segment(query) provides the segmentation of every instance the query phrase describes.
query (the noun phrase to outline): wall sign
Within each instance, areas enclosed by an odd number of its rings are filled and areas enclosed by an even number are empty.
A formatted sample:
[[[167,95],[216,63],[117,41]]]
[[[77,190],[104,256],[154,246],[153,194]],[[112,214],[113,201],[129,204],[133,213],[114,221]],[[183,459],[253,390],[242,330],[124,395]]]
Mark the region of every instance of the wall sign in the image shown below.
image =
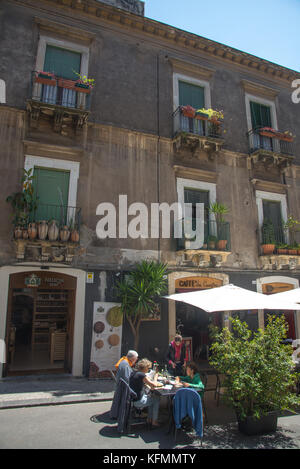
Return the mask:
[[[294,288],[294,285],[292,284],[276,282],[271,282],[273,283],[268,283],[262,284],[262,293],[265,294],[273,294],[282,292],[286,291],[291,290]]]
[[[179,290],[187,289],[191,290],[192,289],[198,290],[207,289],[223,286],[223,282],[222,280],[209,277],[183,277],[185,278],[177,279],[175,282],[175,289],[181,289]]]
[[[31,276],[25,277],[25,282],[26,287],[36,287],[40,286],[41,282],[41,278],[34,274],[29,275]]]
[[[122,339],[122,333],[123,315],[120,308],[120,304],[107,302],[94,302],[93,321],[91,352],[89,375],[90,378],[101,378],[110,377],[110,370],[113,370],[116,362],[120,359]]]

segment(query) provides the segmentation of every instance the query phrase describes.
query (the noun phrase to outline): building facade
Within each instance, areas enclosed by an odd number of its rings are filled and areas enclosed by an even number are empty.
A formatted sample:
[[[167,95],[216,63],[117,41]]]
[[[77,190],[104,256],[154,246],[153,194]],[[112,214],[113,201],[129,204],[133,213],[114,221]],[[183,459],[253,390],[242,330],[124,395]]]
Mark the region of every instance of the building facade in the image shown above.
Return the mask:
[[[168,293],[214,287],[229,283],[267,294],[299,286],[300,268],[297,249],[287,251],[298,240],[289,217],[299,221],[300,173],[300,106],[292,98],[293,82],[300,78],[299,73],[218,43],[146,18],[143,3],[138,1],[56,0],[4,0],[1,4],[0,123],[1,146],[0,151],[2,197],[0,203],[0,283],[1,287],[0,338],[6,340],[8,361],[1,368],[1,375],[37,370],[66,371],[76,376],[89,375],[95,332],[99,351],[104,345],[95,329],[95,318],[105,303],[115,305],[118,301],[114,288],[119,279],[141,259],[154,259],[168,263]],[[207,326],[212,321],[221,326],[227,314],[201,315],[191,308],[162,300],[159,318],[142,322],[140,355],[162,360],[169,341],[177,329],[192,339],[194,356],[202,358],[208,343]],[[97,228],[104,215],[103,203],[111,204],[115,236],[101,240]],[[190,203],[191,213],[175,213],[170,232],[162,233],[169,206]],[[286,312],[290,338],[300,338],[300,313]],[[264,311],[240,313],[252,328],[264,327]],[[133,345],[129,325],[124,321],[121,347],[124,351]],[[226,205],[229,211],[221,222],[209,208],[215,202]],[[140,226],[137,202],[144,204],[149,218],[148,226]],[[152,204],[157,204],[164,214],[155,226],[151,224]],[[200,245],[188,232],[188,223],[192,228],[200,218]],[[194,111],[202,108],[222,111],[218,118]],[[271,241],[277,246],[266,255],[260,246]],[[25,364],[19,365],[18,356],[23,349],[28,352]],[[23,191],[29,197],[14,196],[15,206],[5,199]],[[175,226],[184,226],[181,238],[175,238]],[[42,350],[44,354],[33,360],[33,350]],[[84,77],[95,80],[91,88]],[[33,200],[30,187],[39,199]],[[198,203],[201,215],[195,212]]]

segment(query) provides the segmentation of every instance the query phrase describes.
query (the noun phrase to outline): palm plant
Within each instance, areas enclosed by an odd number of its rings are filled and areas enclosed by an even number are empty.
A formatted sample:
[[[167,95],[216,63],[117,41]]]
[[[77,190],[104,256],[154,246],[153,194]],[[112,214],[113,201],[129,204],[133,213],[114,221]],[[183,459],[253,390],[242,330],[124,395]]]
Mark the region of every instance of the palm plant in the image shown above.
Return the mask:
[[[118,282],[116,289],[121,302],[121,308],[129,323],[134,337],[134,349],[138,351],[140,326],[142,319],[153,313],[157,310],[157,302],[159,297],[167,292],[166,268],[166,264],[153,261],[143,261],[137,264],[135,270],[126,275],[124,279]]]

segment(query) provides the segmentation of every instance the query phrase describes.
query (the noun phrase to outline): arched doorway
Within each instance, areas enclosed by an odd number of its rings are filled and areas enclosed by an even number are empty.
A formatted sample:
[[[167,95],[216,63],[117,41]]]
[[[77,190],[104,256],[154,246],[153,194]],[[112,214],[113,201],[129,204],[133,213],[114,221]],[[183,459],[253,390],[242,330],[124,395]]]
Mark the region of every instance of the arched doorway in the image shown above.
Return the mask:
[[[7,319],[6,328],[7,362],[5,368],[5,375],[16,375],[32,373],[67,372],[72,372],[72,367],[74,324],[75,299],[77,279],[73,276],[51,271],[27,271],[9,275],[9,282]]]

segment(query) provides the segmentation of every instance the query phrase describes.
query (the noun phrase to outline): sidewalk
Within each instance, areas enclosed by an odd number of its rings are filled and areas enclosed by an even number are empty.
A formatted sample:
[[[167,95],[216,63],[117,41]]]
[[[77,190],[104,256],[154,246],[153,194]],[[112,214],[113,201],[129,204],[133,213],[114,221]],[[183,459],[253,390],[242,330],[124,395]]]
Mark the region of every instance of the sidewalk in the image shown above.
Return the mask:
[[[112,400],[115,386],[111,379],[91,380],[84,377],[77,378],[66,375],[39,375],[38,377],[30,376],[17,377],[0,379],[0,409],[46,405],[51,405],[81,402],[91,402]]]

